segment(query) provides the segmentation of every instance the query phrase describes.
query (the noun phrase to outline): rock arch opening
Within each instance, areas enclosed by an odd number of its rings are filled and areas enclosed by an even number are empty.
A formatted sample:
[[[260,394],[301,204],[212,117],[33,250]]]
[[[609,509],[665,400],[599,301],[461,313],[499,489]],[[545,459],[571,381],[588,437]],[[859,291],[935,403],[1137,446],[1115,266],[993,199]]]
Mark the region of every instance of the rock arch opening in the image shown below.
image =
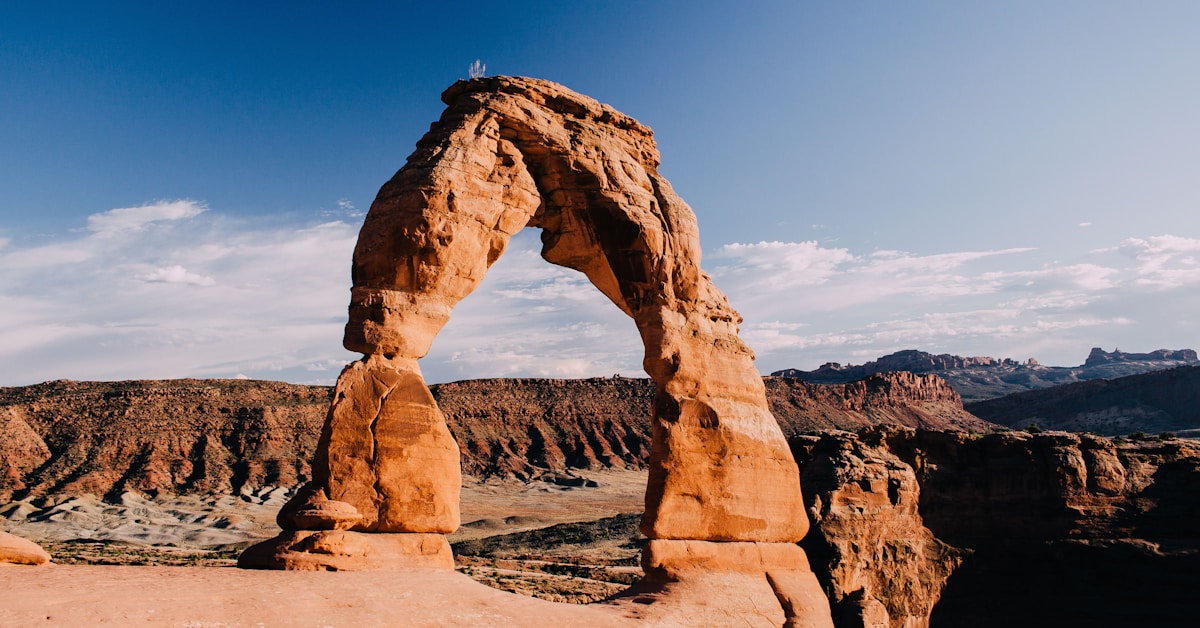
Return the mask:
[[[702,579],[715,572],[747,579],[744,585],[775,604],[781,618],[820,614],[821,592],[797,543],[807,530],[797,467],[768,405],[752,351],[738,338],[739,317],[701,269],[696,217],[657,172],[659,156],[649,129],[614,109],[549,82],[526,78],[495,77],[455,83],[442,96],[448,106],[401,169],[382,187],[366,218],[355,249],[345,348],[365,355],[341,374],[313,466],[313,479],[278,515],[284,534],[245,553],[243,566],[276,568],[351,569],[415,566],[454,566],[444,536],[459,526],[459,451],[417,365],[459,301],[472,292],[520,229],[540,227],[543,259],[578,271],[635,323],[644,347],[643,367],[656,384],[651,455],[641,531],[650,539],[642,557],[648,580],[663,583]]]

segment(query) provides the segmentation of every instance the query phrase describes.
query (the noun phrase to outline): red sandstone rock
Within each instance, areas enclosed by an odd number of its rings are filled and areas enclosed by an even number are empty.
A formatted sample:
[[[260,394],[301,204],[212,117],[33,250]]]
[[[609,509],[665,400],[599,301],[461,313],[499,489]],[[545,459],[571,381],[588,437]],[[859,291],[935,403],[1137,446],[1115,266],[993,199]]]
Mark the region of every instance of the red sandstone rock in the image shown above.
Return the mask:
[[[6,532],[0,531],[0,564],[4,563],[24,565],[41,565],[50,562],[51,558],[49,554],[35,543]]]
[[[804,470],[803,483],[814,530],[803,542],[826,589],[840,625],[877,626],[884,628],[914,628],[928,626],[932,610],[953,571],[960,565],[964,553],[938,540],[924,524],[918,510],[921,491],[915,471],[866,430],[860,434],[838,433],[792,438],[793,449]]]
[[[238,567],[253,569],[279,569],[309,571],[346,571],[424,569],[454,570],[454,561],[450,546],[443,534],[430,534],[363,533],[341,530],[327,530],[319,531],[304,530],[289,532],[251,547],[239,557]]]
[[[616,306],[635,319],[646,348],[645,367],[657,384],[644,532],[653,538],[794,542],[806,532],[795,465],[766,401],[763,384],[753,366],[753,354],[737,336],[738,316],[700,268],[698,232],[694,215],[657,173],[658,158],[649,129],[606,106],[542,80],[499,77],[458,83],[443,95],[449,109],[421,141],[409,162],[381,190],[366,219],[355,250],[351,304],[344,345],[370,357],[343,373],[314,467],[315,490],[305,496],[347,502],[365,517],[357,529],[439,531],[452,520],[448,504],[457,498],[442,474],[450,448],[420,441],[442,425],[440,412],[421,381],[414,361],[424,355],[456,303],[473,290],[515,232],[527,226],[543,228],[543,258],[583,272]],[[388,447],[372,429],[377,416],[402,427]],[[386,470],[436,449],[447,452],[395,472]],[[403,372],[403,402],[387,401]]]
[[[314,479],[307,490],[296,496],[281,515],[281,525],[286,529],[325,529],[306,522],[305,513],[318,513],[329,500],[339,502],[338,511],[347,517],[356,512],[361,517],[349,526],[359,531],[434,533],[450,533],[458,527],[461,478],[458,448],[414,362],[371,355],[346,367],[339,379],[313,467]]]
[[[582,272],[613,304],[635,320],[645,348],[644,368],[656,384],[643,533],[653,539],[794,543],[807,532],[797,467],[768,404],[752,351],[738,338],[739,316],[699,267],[700,249],[696,217],[657,172],[659,157],[649,129],[613,109],[555,84],[533,79],[498,77],[456,83],[442,95],[449,108],[420,142],[407,164],[379,191],[360,232],[352,268],[353,289],[343,345],[366,356],[343,371],[316,455],[313,481],[279,515],[286,528],[303,528],[301,513],[318,511],[317,501],[343,501],[363,517],[352,529],[397,532],[451,532],[458,524],[458,450],[417,366],[458,302],[476,288],[515,232],[528,226],[542,229],[543,259]],[[815,595],[817,585],[806,565],[795,563],[776,580],[805,589],[788,593],[789,606]],[[770,591],[761,563],[749,567]],[[828,611],[806,608],[803,612],[824,621]],[[784,604],[771,595],[782,616]],[[297,542],[290,549],[311,551]]]
[[[236,493],[272,486],[289,487],[312,478],[311,462],[332,398],[332,388],[247,380],[160,380],[120,382],[53,382],[26,387],[0,388],[0,501],[51,494],[117,495],[130,489],[147,494]],[[479,477],[500,476],[527,479],[566,469],[645,468],[649,460],[655,383],[645,378],[594,378],[586,379],[485,379],[436,384],[429,387],[461,451],[462,473]],[[768,401],[786,436],[827,429],[853,429],[881,423],[988,431],[989,425],[964,412],[955,394],[932,376],[886,374],[853,384],[813,385],[788,378],[764,377]]]

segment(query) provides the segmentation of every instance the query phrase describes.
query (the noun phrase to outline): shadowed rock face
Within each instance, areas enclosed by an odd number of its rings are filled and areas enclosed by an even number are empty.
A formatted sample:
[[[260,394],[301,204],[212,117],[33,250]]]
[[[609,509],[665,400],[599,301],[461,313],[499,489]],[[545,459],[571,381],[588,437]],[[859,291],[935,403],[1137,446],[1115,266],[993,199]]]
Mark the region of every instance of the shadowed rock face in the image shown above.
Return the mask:
[[[918,508],[922,493],[915,469],[890,451],[880,436],[890,433],[885,428],[862,429],[857,435],[846,432],[792,436],[792,448],[802,469],[805,495],[814,530],[800,544],[807,552],[831,602],[836,625],[916,628],[929,626],[929,618],[951,574],[962,563],[964,552],[940,541],[924,523]]]
[[[659,157],[649,129],[611,108],[552,83],[533,79],[497,77],[456,83],[442,95],[448,107],[401,170],[379,191],[360,232],[352,268],[353,286],[344,346],[365,355],[341,374],[313,466],[314,480],[279,513],[285,530],[322,529],[352,532],[447,533],[458,527],[459,454],[443,416],[424,383],[417,365],[459,301],[475,289],[492,263],[502,255],[512,235],[526,226],[542,229],[542,256],[549,262],[580,271],[636,324],[645,347],[644,368],[655,382],[648,488],[642,530],[652,541],[645,555],[648,570],[682,582],[681,573],[706,569],[692,558],[715,552],[717,565],[739,560],[735,556],[775,556],[775,549],[702,549],[694,542],[795,543],[807,532],[796,464],[768,405],[752,352],[737,336],[740,317],[702,271],[696,217],[657,172]],[[759,573],[761,597],[776,605],[788,621],[811,596],[792,589],[816,585],[810,571],[801,579],[786,576],[774,559],[754,558],[750,571]],[[260,549],[247,563],[268,564],[274,559]]]
[[[1200,445],[1186,440],[1121,444],[1089,435],[1011,432],[982,435],[878,426],[857,432],[792,437],[815,530],[802,543],[833,604],[839,626],[1072,626],[1193,625],[1196,614],[1190,593],[1200,576],[1197,519],[1200,514]]]

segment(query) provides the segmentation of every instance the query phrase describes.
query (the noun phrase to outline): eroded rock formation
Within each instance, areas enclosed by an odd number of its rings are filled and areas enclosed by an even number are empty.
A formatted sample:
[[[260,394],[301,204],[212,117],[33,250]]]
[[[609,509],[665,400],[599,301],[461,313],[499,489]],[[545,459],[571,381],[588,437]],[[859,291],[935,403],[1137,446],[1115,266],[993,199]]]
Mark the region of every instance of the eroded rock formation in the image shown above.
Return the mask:
[[[1017,393],[1003,397],[971,404],[971,411],[1000,424],[1021,429],[1032,423],[1043,429],[1079,432],[1089,431],[1108,436],[1127,435],[1138,431],[1153,434],[1200,430],[1200,366],[1182,366],[1175,368],[1108,380],[1096,380],[1074,383],[1047,389]]]
[[[37,544],[4,531],[0,531],[0,564],[41,565],[50,562],[51,556]]]
[[[813,529],[802,543],[829,598],[838,627],[917,628],[928,626],[931,613],[953,571],[962,563],[963,552],[939,540],[924,524],[919,511],[921,488],[913,468],[891,452],[879,437],[888,431],[864,430],[857,435],[843,432],[791,437],[791,443],[802,470],[802,481]]]
[[[770,409],[750,350],[737,335],[740,318],[699,267],[700,247],[695,216],[657,172],[659,157],[649,129],[611,108],[552,83],[532,79],[499,77],[456,83],[442,95],[448,107],[403,168],[379,191],[360,232],[352,267],[353,286],[344,346],[366,355],[341,375],[313,466],[314,480],[278,517],[286,531],[340,529],[354,533],[443,533],[458,527],[459,452],[417,366],[456,305],[474,289],[517,231],[528,226],[542,229],[543,259],[581,272],[636,324],[645,347],[644,368],[656,384],[646,508],[642,529],[658,550],[648,553],[674,582],[700,570],[687,558],[705,543],[704,555],[774,554],[770,546],[749,550],[728,543],[793,545],[807,530],[796,466]],[[777,576],[761,603],[788,606],[782,601],[806,596],[789,588],[808,586],[812,573],[797,565],[809,579]],[[273,548],[258,547],[245,556],[245,566],[280,565],[273,557],[297,547],[282,538]],[[750,567],[765,581],[765,566]]]

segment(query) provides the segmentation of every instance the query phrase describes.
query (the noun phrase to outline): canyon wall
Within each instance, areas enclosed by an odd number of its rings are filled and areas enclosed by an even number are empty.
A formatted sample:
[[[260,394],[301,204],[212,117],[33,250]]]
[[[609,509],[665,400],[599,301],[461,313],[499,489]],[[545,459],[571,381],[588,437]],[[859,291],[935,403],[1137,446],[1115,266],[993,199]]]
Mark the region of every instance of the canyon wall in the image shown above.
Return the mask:
[[[128,489],[148,493],[226,493],[266,486],[293,486],[311,477],[310,463],[332,393],[331,387],[242,380],[159,380],[120,382],[52,382],[26,387],[0,389],[0,500],[48,494],[118,494]],[[593,378],[577,380],[545,379],[470,380],[430,386],[460,449],[464,474],[530,479],[545,472],[571,469],[644,468],[649,455],[653,382],[643,378]],[[935,377],[890,374],[847,385],[819,386],[782,378],[764,378],[769,402],[786,436],[823,429],[853,429],[881,423],[895,423],[915,427],[985,429],[989,426],[964,411],[956,395]]]
[[[1200,444],[1185,440],[1116,444],[1102,437],[1061,433],[1006,432],[980,436],[961,432],[938,432],[882,426],[850,434],[793,437],[792,446],[803,473],[806,501],[818,532],[803,542],[834,606],[839,625],[923,626],[921,612],[928,612],[931,626],[1184,626],[1196,620],[1190,592],[1200,581],[1200,499]],[[916,492],[920,508],[910,508]]]

